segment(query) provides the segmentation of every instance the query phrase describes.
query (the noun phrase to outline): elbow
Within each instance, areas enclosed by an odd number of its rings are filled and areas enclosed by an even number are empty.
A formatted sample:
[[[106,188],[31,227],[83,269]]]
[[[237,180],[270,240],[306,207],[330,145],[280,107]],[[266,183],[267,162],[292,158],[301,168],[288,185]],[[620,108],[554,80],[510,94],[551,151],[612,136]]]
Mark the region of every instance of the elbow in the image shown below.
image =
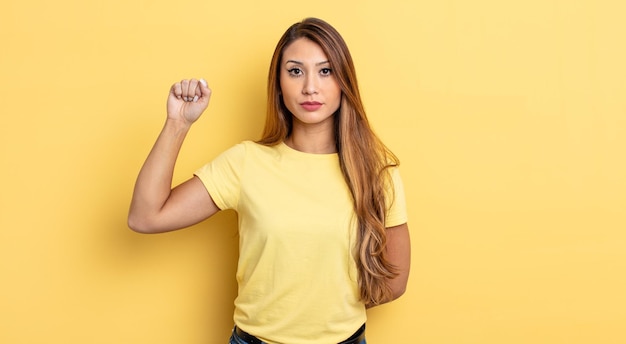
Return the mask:
[[[402,285],[397,285],[391,284],[393,285],[389,285],[389,293],[379,302],[375,302],[367,304],[366,303],[366,308],[369,308],[389,303],[399,298],[405,293],[406,289],[406,284]]]
[[[401,286],[396,286],[393,288],[392,289],[392,297],[391,301],[395,300],[401,297],[406,291],[406,284]]]
[[[145,219],[134,214],[130,213],[127,220],[127,224],[130,229],[135,232],[143,234],[152,234],[156,232],[153,227]]]
[[[145,226],[142,225],[141,222],[131,216],[129,216],[127,222],[128,227],[133,231],[139,233],[143,233],[143,234],[147,233]]]
[[[388,285],[389,287],[389,294],[388,298],[390,298],[385,302],[390,302],[395,300],[399,298],[404,295],[407,289],[408,279],[408,274],[406,275],[401,275],[397,276],[390,280]]]

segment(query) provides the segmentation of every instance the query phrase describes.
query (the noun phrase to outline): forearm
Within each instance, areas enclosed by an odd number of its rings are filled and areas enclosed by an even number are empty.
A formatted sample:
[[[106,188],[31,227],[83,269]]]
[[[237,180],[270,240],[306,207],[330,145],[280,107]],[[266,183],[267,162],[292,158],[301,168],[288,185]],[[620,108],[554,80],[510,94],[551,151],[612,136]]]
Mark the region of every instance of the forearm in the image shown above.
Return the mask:
[[[404,294],[407,286],[410,269],[411,252],[409,231],[408,230],[408,226],[405,222],[405,224],[387,228],[387,244],[386,248],[387,258],[394,267],[397,275],[387,280],[387,284],[391,291],[390,298],[384,301],[383,303],[391,302]]]
[[[388,240],[386,249],[387,251],[388,257],[396,269],[397,274],[394,278],[389,280],[388,283],[393,293],[393,300],[403,295],[406,290],[410,271],[411,253],[410,237],[408,227],[406,223],[398,226],[387,228],[387,236]]]
[[[168,118],[158,138],[141,169],[136,182],[130,208],[128,221],[131,228],[135,229],[143,227],[147,221],[156,217],[165,204],[171,192],[174,169],[176,161],[184,140],[190,128],[190,124]]]

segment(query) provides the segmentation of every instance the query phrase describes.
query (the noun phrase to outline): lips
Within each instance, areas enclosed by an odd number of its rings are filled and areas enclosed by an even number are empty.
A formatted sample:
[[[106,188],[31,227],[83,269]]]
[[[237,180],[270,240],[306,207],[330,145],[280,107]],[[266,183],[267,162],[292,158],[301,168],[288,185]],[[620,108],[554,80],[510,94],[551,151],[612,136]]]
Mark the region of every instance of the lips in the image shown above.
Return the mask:
[[[307,101],[300,104],[306,111],[315,111],[319,109],[323,104],[319,102],[313,101]]]

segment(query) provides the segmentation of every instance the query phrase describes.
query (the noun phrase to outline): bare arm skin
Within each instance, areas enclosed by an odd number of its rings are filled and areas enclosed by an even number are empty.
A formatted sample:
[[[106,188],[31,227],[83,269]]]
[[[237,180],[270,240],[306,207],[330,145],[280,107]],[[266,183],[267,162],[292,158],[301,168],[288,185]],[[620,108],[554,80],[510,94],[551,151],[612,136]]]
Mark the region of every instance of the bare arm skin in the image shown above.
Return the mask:
[[[404,294],[407,284],[409,275],[411,255],[410,238],[407,223],[404,224],[387,228],[387,256],[390,261],[397,269],[398,275],[388,282],[393,292],[393,300]]]
[[[200,116],[208,106],[211,92],[205,82],[192,79],[180,81],[171,87],[167,102],[167,118],[164,126],[158,138],[139,173],[135,186],[128,218],[128,226],[135,231],[143,233],[159,233],[184,228],[204,220],[219,211],[217,207],[201,182],[196,176],[172,189],[172,181],[175,164],[184,140],[192,125]]]

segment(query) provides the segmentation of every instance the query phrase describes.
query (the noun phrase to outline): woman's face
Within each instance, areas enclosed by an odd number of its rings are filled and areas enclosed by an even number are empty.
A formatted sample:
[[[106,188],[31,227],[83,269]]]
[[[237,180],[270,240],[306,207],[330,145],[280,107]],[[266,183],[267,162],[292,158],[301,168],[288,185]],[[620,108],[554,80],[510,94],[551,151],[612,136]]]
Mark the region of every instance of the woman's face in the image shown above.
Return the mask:
[[[327,57],[319,45],[306,38],[299,38],[293,42],[284,50],[280,70],[280,87],[284,103],[287,108],[293,115],[294,129],[301,126],[333,125],[333,114],[338,110],[341,100],[341,90],[332,70]]]

